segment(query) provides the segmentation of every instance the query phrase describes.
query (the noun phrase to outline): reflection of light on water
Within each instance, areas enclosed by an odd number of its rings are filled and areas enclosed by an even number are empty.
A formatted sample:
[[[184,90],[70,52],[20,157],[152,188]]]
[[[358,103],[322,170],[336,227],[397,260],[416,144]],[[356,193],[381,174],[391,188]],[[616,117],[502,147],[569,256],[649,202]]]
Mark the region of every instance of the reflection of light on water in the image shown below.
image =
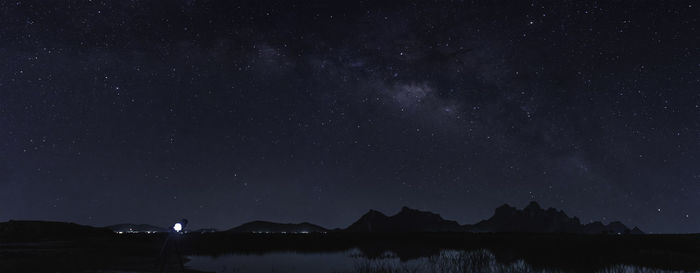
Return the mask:
[[[575,273],[575,271],[566,271],[551,269],[534,268],[522,259],[509,263],[498,263],[492,252],[486,250],[468,251],[445,250],[436,255],[403,261],[395,253],[387,252],[375,257],[366,257],[358,248],[342,252],[314,253],[278,252],[260,255],[231,254],[217,257],[201,256],[192,256],[186,266],[191,269],[202,271],[223,273],[230,272],[238,272],[261,273],[265,272],[314,273],[340,272],[345,273],[398,273],[467,272],[500,273]],[[653,269],[630,265],[615,265],[596,272],[597,273],[667,273],[678,272]]]
[[[324,234],[328,232],[319,232],[301,231],[294,232],[280,231],[253,231],[250,233],[259,234],[308,234],[315,233]]]
[[[206,256],[192,256],[187,258],[191,260],[185,266],[198,271],[224,273],[238,272],[255,273],[283,272],[292,273],[314,273],[343,272],[351,273],[352,265],[352,259],[344,252],[316,253],[277,252],[261,255],[249,254],[251,255],[241,254],[225,255],[216,257]]]

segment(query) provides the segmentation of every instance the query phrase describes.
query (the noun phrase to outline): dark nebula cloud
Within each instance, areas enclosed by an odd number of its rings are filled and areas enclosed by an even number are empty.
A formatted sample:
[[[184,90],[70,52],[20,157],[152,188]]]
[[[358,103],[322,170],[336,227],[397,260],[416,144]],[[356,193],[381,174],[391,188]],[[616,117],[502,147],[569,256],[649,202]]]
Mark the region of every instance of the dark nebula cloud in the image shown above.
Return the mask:
[[[47,219],[98,225],[131,222],[164,225],[185,216],[193,227],[227,228],[254,219],[288,222],[308,221],[330,227],[345,227],[371,207],[391,214],[404,205],[440,213],[463,224],[489,217],[495,207],[505,202],[519,207],[534,199],[546,207],[558,207],[586,222],[619,220],[651,232],[697,232],[700,228],[700,43],[698,9],[693,1],[653,2],[535,1],[490,1],[482,2],[374,1],[337,3],[309,1],[14,1],[0,4],[0,219]]]

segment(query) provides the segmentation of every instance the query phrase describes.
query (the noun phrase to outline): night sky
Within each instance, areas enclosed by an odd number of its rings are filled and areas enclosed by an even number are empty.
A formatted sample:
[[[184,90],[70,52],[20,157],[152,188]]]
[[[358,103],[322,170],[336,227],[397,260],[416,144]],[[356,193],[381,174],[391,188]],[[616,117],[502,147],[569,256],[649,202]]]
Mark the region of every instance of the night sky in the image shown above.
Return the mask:
[[[371,208],[393,215],[403,206],[432,211],[466,225],[488,217],[504,202],[521,208],[534,199],[544,207],[557,207],[585,222],[619,220],[648,232],[700,232],[700,4],[693,1],[485,1],[478,3],[438,1],[351,1],[346,3],[303,1],[189,1],[1,1],[0,6],[0,221],[26,219],[66,221],[99,226],[129,222],[166,226],[185,216],[193,228],[210,227],[226,229],[248,221],[311,222],[328,227],[346,227]]]

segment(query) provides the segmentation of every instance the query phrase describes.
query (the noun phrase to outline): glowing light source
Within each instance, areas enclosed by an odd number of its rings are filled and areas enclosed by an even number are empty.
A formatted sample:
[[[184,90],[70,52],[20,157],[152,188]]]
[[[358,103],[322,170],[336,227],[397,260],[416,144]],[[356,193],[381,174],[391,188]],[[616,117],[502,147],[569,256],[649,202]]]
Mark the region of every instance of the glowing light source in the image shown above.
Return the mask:
[[[172,228],[176,233],[179,233],[184,230],[188,223],[187,219],[182,219],[174,224]]]

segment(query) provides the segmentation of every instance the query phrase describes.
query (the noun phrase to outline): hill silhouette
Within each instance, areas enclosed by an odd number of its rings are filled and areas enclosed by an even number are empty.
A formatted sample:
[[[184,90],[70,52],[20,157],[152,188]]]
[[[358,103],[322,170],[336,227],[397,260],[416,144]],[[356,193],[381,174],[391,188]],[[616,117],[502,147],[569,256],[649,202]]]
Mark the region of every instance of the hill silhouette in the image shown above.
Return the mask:
[[[436,213],[404,207],[395,215],[389,216],[375,210],[370,210],[345,229],[336,229],[331,231],[365,233],[448,232],[468,232],[481,233],[485,232],[548,233],[593,234],[645,234],[637,227],[630,228],[618,221],[614,221],[607,224],[597,221],[583,225],[577,217],[570,217],[563,211],[552,208],[544,209],[536,202],[530,202],[524,209],[518,209],[507,204],[498,207],[490,218],[473,224],[461,225],[455,221],[445,219]],[[167,232],[168,229],[150,225],[122,224],[99,228],[68,223],[40,221],[11,221],[0,224],[0,241],[47,241],[110,235],[114,233],[136,233],[150,231]],[[224,231],[228,233],[325,233],[332,230],[307,222],[299,223],[279,223],[264,221],[253,221]],[[195,233],[209,233],[217,231],[213,229],[202,229]]]
[[[114,235],[114,232],[106,228],[101,228],[62,222],[38,221],[17,221],[11,220],[9,221],[0,223],[0,242],[28,242],[45,241],[64,240],[84,238],[110,237]]]
[[[614,221],[607,224],[598,221],[583,225],[577,217],[569,217],[564,211],[553,208],[543,209],[538,203],[533,201],[521,210],[506,204],[495,209],[493,216],[488,219],[480,221],[475,224],[460,225],[455,221],[445,219],[436,213],[414,209],[404,206],[396,215],[388,216],[381,212],[371,209],[345,229],[337,229],[334,231],[355,232],[478,232],[513,232],[546,233],[595,234],[644,234],[638,227],[630,228],[618,221]],[[246,233],[254,232],[263,233],[277,233],[326,232],[330,230],[308,223],[294,224],[286,224],[262,221],[254,221],[229,230],[229,232]]]
[[[439,214],[403,207],[400,212],[392,216],[388,216],[376,210],[371,210],[344,230],[348,232],[515,232],[548,233],[595,234],[644,234],[639,228],[635,227],[631,229],[619,221],[615,221],[606,225],[598,221],[583,225],[577,217],[570,217],[563,211],[552,208],[544,209],[536,202],[530,202],[524,209],[520,210],[507,204],[498,207],[491,218],[469,225],[460,225],[454,221],[443,219]]]
[[[437,232],[452,232],[463,231],[463,229],[457,222],[443,219],[439,214],[403,207],[400,212],[392,216],[387,216],[380,212],[374,210],[370,210],[359,219],[343,231],[351,232],[422,232],[426,231]]]
[[[120,233],[138,233],[147,232],[151,233],[156,232],[168,232],[169,229],[147,224],[137,224],[125,223],[123,224],[118,224],[105,227],[115,232]]]
[[[549,233],[599,234],[606,233],[613,234],[644,234],[639,228],[635,227],[631,229],[619,221],[615,221],[606,225],[598,221],[587,224],[581,224],[580,220],[576,217],[569,217],[565,212],[553,208],[543,209],[538,203],[533,201],[528,204],[524,209],[519,210],[506,204],[496,208],[494,215],[490,218],[479,222],[473,225],[465,225],[465,230],[475,232],[526,232]]]
[[[279,223],[263,221],[255,221],[246,223],[228,230],[225,232],[238,233],[320,233],[327,232],[328,230],[320,226],[305,222],[296,224],[290,223]]]

